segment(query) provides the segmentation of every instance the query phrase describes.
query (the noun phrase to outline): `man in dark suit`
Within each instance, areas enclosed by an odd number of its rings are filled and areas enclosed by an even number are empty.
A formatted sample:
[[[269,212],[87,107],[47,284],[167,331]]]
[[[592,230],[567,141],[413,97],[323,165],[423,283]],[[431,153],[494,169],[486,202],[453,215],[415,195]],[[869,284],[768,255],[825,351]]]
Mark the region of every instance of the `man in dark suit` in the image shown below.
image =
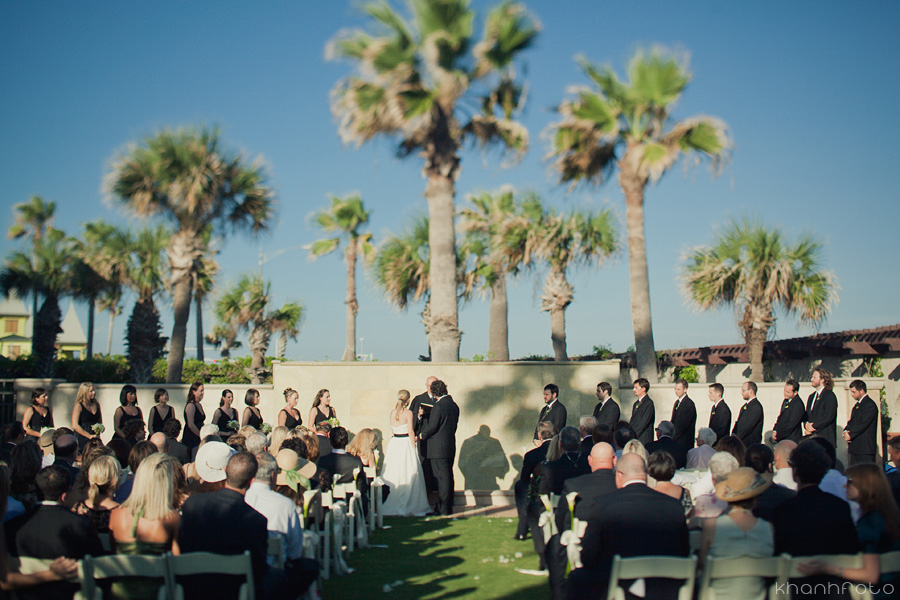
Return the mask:
[[[168,447],[167,454],[178,460],[183,465],[188,464],[190,462],[190,454],[188,448],[178,440],[182,427],[181,422],[174,418],[164,422],[162,430],[166,437],[168,442]]]
[[[867,387],[864,381],[858,379],[851,382],[850,387],[850,393],[856,402],[851,411],[851,416],[843,432],[843,437],[848,443],[849,465],[864,463],[875,463],[877,424],[876,420],[879,416],[879,410],[875,403],[867,394]]]
[[[609,426],[611,430],[615,428],[615,424],[620,420],[620,406],[611,398],[612,388],[610,383],[604,381],[597,384],[596,394],[598,402],[593,411],[593,415],[597,420],[599,424],[604,424]]]
[[[685,453],[693,447],[696,433],[696,408],[692,399],[687,395],[688,383],[685,379],[680,378],[675,381],[674,389],[676,396],[676,401],[673,408],[671,421],[674,426],[673,440],[684,446]]]
[[[327,421],[321,421],[315,425],[315,433],[319,447],[319,461],[323,457],[331,454],[332,450],[330,439],[331,424]]]
[[[414,434],[418,436],[427,422],[434,404],[434,399],[431,394],[430,389],[432,383],[438,379],[434,376],[430,376],[426,378],[425,391],[414,397],[410,404],[410,409],[413,415],[414,423]],[[437,492],[436,481],[433,474],[430,463],[427,459],[427,441],[423,441],[416,445],[421,459],[426,490],[429,494]]]
[[[774,531],[774,556],[787,553],[795,557],[800,556],[843,554],[855,554],[861,550],[848,503],[834,495],[820,489],[819,484],[829,469],[830,460],[824,448],[811,440],[802,442],[791,454],[790,461],[794,478],[798,485],[797,496],[782,503],[774,509],[773,521]],[[811,590],[845,590],[842,579],[827,575],[819,575],[790,581],[797,586],[809,584]],[[831,596],[815,596],[809,595],[803,597],[844,597],[832,594]]]
[[[58,437],[53,444],[55,460],[53,465],[62,467],[69,471],[73,483],[80,471],[75,465],[77,452],[78,449],[77,440],[73,435],[65,434]]]
[[[741,439],[745,446],[762,442],[762,435],[764,415],[762,405],[756,397],[757,391],[757,383],[750,381],[745,381],[742,386],[741,394],[745,402],[739,412],[732,434]]]
[[[454,479],[453,474],[453,465],[456,453],[456,442],[455,437],[459,416],[459,408],[448,393],[446,384],[439,379],[431,384],[431,393],[435,399],[435,403],[427,423],[419,435],[419,439],[428,441],[427,456],[437,483],[438,497],[434,513],[442,515],[451,515],[453,510]]]
[[[774,509],[783,502],[796,496],[796,492],[780,485],[770,485],[763,493],[757,496],[756,503],[752,511],[754,516],[761,518],[771,523],[774,513]],[[760,474],[772,478],[773,474],[774,456],[773,450],[764,444],[753,444],[747,448],[745,456],[745,464]]]
[[[645,445],[653,441],[654,426],[655,420],[655,408],[652,400],[647,394],[650,387],[649,381],[645,378],[639,378],[634,381],[633,386],[633,392],[637,400],[632,408],[632,413],[630,424],[635,434],[636,438]]]
[[[895,436],[889,440],[887,450],[890,463],[885,468],[890,469],[887,474],[888,481],[892,491],[895,502],[900,509],[900,436]]]
[[[3,442],[0,446],[0,461],[6,462],[9,466],[12,449],[25,439],[25,434],[24,429],[19,421],[13,421],[5,426],[3,430]]]
[[[732,424],[731,421],[732,415],[729,407],[723,399],[724,390],[724,386],[718,383],[714,383],[709,386],[708,396],[713,405],[710,415],[709,423],[708,427],[715,432],[718,440],[730,434]]]
[[[331,452],[317,461],[317,466],[328,472],[333,480],[335,475],[341,475],[337,483],[342,484],[354,482],[354,471],[358,469],[358,474],[356,478],[356,486],[362,495],[361,499],[364,511],[368,513],[368,484],[362,461],[357,457],[347,453],[345,449],[349,441],[349,436],[346,429],[340,426],[330,429],[329,438],[332,449]]]
[[[61,557],[78,560],[88,554],[96,556],[104,554],[97,532],[90,520],[67,509],[63,504],[72,482],[69,471],[62,467],[53,465],[38,472],[35,483],[44,500],[24,514],[6,523],[6,542],[8,551],[11,555],[50,559]],[[57,581],[19,590],[18,597],[23,600],[71,599],[78,585],[64,581]]]
[[[586,474],[590,472],[590,468],[588,462],[588,457],[595,442],[593,438],[593,432],[597,426],[597,420],[592,416],[586,415],[579,418],[579,427],[581,438],[577,467],[580,475]]]
[[[777,442],[788,440],[798,443],[802,436],[802,424],[806,414],[803,403],[798,394],[800,383],[793,379],[789,379],[784,385],[784,398],[779,415],[773,427],[773,440]]]
[[[539,446],[527,452],[524,456],[519,480],[515,483],[514,492],[519,520],[515,540],[525,540],[528,529],[527,519],[528,495],[536,468],[543,463],[546,457],[550,440],[558,433],[554,425],[548,422],[543,422],[538,425],[538,434],[541,442]]]
[[[556,427],[557,431],[561,431],[566,425],[567,421],[567,411],[565,406],[558,400],[559,392],[559,387],[552,383],[546,385],[543,392],[543,397],[545,405],[541,410],[539,415],[538,424],[544,421],[550,422]],[[540,442],[538,439],[536,426],[533,437],[536,447]]]
[[[832,446],[836,446],[836,431],[837,399],[833,391],[833,380],[830,372],[822,367],[818,367],[812,372],[811,383],[815,390],[809,397],[807,402],[804,433],[808,436],[814,434],[827,440]]]
[[[687,457],[687,450],[682,444],[675,441],[673,437],[674,425],[668,421],[661,421],[656,429],[658,440],[646,445],[646,449],[648,456],[654,452],[659,451],[663,451],[667,452],[675,459],[676,469],[685,469]]]
[[[647,477],[644,459],[634,453],[625,455],[617,462],[615,476],[618,490],[603,497],[603,509],[598,517],[590,520],[582,544],[582,568],[576,569],[570,574],[568,585],[568,598],[595,598],[605,596],[613,557],[619,554],[622,558],[644,556],[688,556],[690,549],[684,511],[680,501],[650,489],[646,484]],[[646,599],[675,598],[680,581],[646,579]],[[621,584],[627,589],[633,582],[626,581]]]

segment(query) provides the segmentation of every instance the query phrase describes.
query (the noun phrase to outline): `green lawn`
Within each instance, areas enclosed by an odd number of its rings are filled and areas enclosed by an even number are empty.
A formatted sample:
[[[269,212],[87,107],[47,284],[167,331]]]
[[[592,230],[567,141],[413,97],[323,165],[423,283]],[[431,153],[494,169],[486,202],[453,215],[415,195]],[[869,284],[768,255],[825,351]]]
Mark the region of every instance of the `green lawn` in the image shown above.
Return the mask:
[[[333,600],[471,598],[522,600],[545,599],[550,593],[547,578],[518,574],[515,568],[536,569],[538,562],[531,540],[523,542],[512,540],[515,530],[515,518],[478,516],[458,519],[424,518],[385,518],[385,525],[391,528],[375,531],[369,542],[387,547],[353,551],[348,564],[355,570],[352,574],[327,580],[324,587],[324,597]]]

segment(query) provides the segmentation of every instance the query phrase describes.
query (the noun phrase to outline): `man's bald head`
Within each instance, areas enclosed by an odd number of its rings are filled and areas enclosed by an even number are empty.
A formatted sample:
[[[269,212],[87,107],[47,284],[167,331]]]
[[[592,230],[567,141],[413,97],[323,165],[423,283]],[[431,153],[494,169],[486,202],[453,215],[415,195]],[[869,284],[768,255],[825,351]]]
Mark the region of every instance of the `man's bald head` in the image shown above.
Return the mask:
[[[616,483],[618,488],[622,488],[626,482],[638,480],[646,483],[647,478],[646,465],[645,460],[639,455],[634,453],[630,453],[622,456],[616,463]]]
[[[605,442],[597,442],[592,448],[588,458],[588,462],[592,472],[602,469],[614,469],[616,462],[615,451],[611,445]]]
[[[430,393],[432,382],[433,384],[436,380],[437,382],[437,377],[433,376],[429,376],[426,380],[426,393]]]
[[[791,440],[784,440],[775,445],[774,449],[774,461],[776,469],[786,468],[790,467],[788,460],[792,451],[797,447],[797,443]]]
[[[166,453],[168,450],[168,439],[164,432],[157,432],[150,436],[149,442],[155,445],[157,449],[160,453]]]

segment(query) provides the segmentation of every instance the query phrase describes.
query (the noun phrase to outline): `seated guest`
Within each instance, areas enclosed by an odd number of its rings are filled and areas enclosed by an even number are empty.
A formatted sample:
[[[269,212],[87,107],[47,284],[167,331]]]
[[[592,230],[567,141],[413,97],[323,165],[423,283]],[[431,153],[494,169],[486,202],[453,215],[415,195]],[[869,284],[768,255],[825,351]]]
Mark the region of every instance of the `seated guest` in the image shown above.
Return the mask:
[[[593,435],[593,430],[597,427],[598,423],[597,419],[590,415],[586,415],[579,418],[579,429],[581,437],[581,443],[579,451],[578,468],[580,474],[587,474],[591,472],[588,462],[588,458],[591,449],[595,442]]]
[[[316,475],[317,469],[316,465],[303,458],[294,450],[283,446],[275,459],[277,469],[275,475],[275,485],[274,490],[294,503],[296,507],[303,508],[304,504],[304,492],[310,489],[310,480]]]
[[[168,443],[168,454],[178,460],[182,466],[190,463],[190,453],[187,447],[178,440],[182,427],[181,422],[173,417],[163,423],[163,432],[166,436]]]
[[[72,511],[89,518],[99,533],[109,533],[110,512],[120,504],[113,499],[119,484],[121,473],[118,462],[111,456],[100,456],[91,462],[88,473],[89,488],[87,499],[73,504]]]
[[[116,438],[111,438],[106,447],[112,450],[121,467],[127,467],[130,453],[133,447],[129,443],[122,439]]]
[[[716,496],[714,487],[713,492],[700,495],[694,494],[694,511],[692,516],[700,518],[715,518],[721,515],[728,507],[727,503],[721,500]],[[726,452],[717,452],[709,461],[710,475],[715,486],[725,481],[730,473],[740,466],[734,456]]]
[[[267,445],[267,451],[274,456],[281,448],[282,442],[290,436],[290,430],[284,426],[275,426],[270,435],[269,442]]]
[[[637,439],[633,439],[626,444],[622,450],[622,456],[632,453],[636,454],[642,458],[646,464],[649,455],[643,443]]]
[[[679,501],[649,489],[646,484],[647,478],[645,463],[637,454],[625,454],[616,464],[616,491],[604,496],[605,506],[597,518],[589,521],[582,545],[582,568],[573,570],[568,580],[568,598],[599,598],[606,594],[611,565],[615,554],[624,558],[643,556],[688,556],[690,547],[683,509]],[[645,598],[656,600],[677,597],[678,581],[647,579],[645,583]],[[620,582],[627,590],[634,581]]]
[[[315,424],[315,434],[317,435],[320,446],[320,450],[319,452],[320,458],[330,454],[332,447],[330,441],[330,432],[332,428],[331,424],[327,421],[321,421]]]
[[[124,423],[121,428],[124,434],[124,438],[132,447],[139,442],[146,440],[146,427],[142,420],[134,419]]]
[[[717,439],[715,432],[710,428],[706,427],[700,429],[696,438],[697,446],[688,451],[687,455],[686,468],[691,469],[707,469],[708,461],[715,452],[713,447]]]
[[[257,431],[248,436],[245,441],[245,446],[247,451],[255,455],[261,454],[266,451],[267,443],[266,435],[261,432]]]
[[[764,519],[768,522],[772,521],[775,507],[784,501],[797,495],[794,491],[778,485],[771,485],[756,497],[756,503],[753,509],[754,516]],[[753,468],[756,472],[770,480],[772,479],[774,455],[772,450],[764,444],[752,444],[746,451],[745,459],[748,467]],[[795,444],[791,440],[787,443]]]
[[[40,471],[42,462],[40,451],[35,443],[29,439],[15,447],[11,452],[10,475],[10,496],[23,504],[26,510],[36,505],[40,500],[35,481],[37,475]]]
[[[54,441],[53,446],[55,459],[53,464],[64,468],[68,470],[72,481],[76,478],[80,470],[75,464],[78,447],[77,440],[74,435],[63,434]]]
[[[225,438],[225,443],[231,447],[236,451],[246,451],[246,437],[239,433],[235,433]]]
[[[378,445],[379,441],[378,437],[375,431],[369,428],[365,428],[360,430],[346,449],[349,454],[360,459],[363,465],[367,467],[377,467],[375,451]]]
[[[168,439],[162,431],[155,433],[151,435],[148,441],[154,445],[157,449],[157,452],[167,454],[169,446]]]
[[[661,450],[667,452],[674,458],[676,465],[676,469],[681,469],[685,468],[687,457],[687,449],[684,443],[676,441],[673,437],[675,428],[673,423],[669,421],[661,421],[656,428],[657,440],[648,444],[646,448],[648,456],[654,452]]]
[[[115,498],[116,502],[120,503],[125,501],[131,492],[133,484],[134,477],[142,461],[151,455],[158,452],[156,446],[149,442],[145,441],[141,441],[136,443],[129,454],[127,464],[131,474],[121,485],[116,493]]]
[[[771,524],[754,516],[752,512],[757,497],[771,486],[771,479],[761,475],[750,467],[741,467],[731,472],[725,480],[716,486],[716,495],[720,501],[728,502],[729,512],[714,519],[706,519],[703,524],[699,557],[699,564],[702,570],[708,557],[721,558],[753,557],[759,558],[772,556],[774,545]],[[740,577],[712,581],[712,587],[717,598],[739,598],[743,600],[765,600],[767,596],[765,579],[758,577]]]
[[[621,458],[623,450],[629,441],[636,439],[634,430],[626,424],[626,426],[622,427],[617,427],[614,434],[614,443],[616,451],[616,459]]]
[[[13,421],[3,428],[3,442],[0,446],[0,460],[9,464],[11,459],[11,452],[14,447],[25,440],[25,433],[21,423],[17,421]]]
[[[226,467],[231,457],[236,453],[233,448],[220,441],[209,441],[202,445],[198,451],[196,461],[192,463],[197,475],[195,485],[190,488],[192,494],[201,494],[219,491],[226,486]]]
[[[541,444],[525,453],[519,478],[514,485],[514,492],[518,516],[518,524],[514,540],[525,540],[528,529],[528,504],[530,500],[536,499],[537,480],[536,476],[539,472],[539,466],[545,461],[552,439],[557,433],[555,425],[544,420],[537,425],[538,437]]]
[[[55,430],[51,428],[41,433],[38,439],[39,446],[42,453],[42,458],[41,469],[54,464],[55,458],[53,451],[54,436]]]
[[[889,462],[885,465],[889,484],[896,503],[900,508],[900,469],[897,468],[900,467],[900,435],[895,435],[888,443],[888,451]]]
[[[101,543],[94,527],[87,518],[73,513],[62,504],[72,482],[69,471],[63,467],[53,465],[44,469],[37,475],[36,484],[43,498],[39,504],[24,514],[8,522],[5,527],[7,551],[14,556],[26,556],[51,560],[62,557],[78,560],[89,554],[96,556],[104,554]],[[20,600],[71,600],[79,584],[66,581],[41,584],[19,592]]]
[[[800,556],[839,554],[856,554],[860,548],[848,503],[820,489],[819,485],[832,463],[825,449],[810,438],[800,443],[791,454],[790,461],[794,479],[798,485],[797,497],[785,501],[775,508],[773,520],[775,555],[787,553],[795,557]],[[842,579],[838,576],[819,576],[790,581],[795,585],[825,586],[842,589]]]
[[[195,459],[200,446],[207,440],[214,441],[220,441],[224,442],[224,439],[218,435],[219,431],[217,424],[205,424],[200,429],[200,444],[191,450],[192,459]]]
[[[608,425],[600,423],[595,427],[592,433],[592,439],[594,444],[601,442],[605,442],[611,446],[613,446],[615,442],[613,429]]]
[[[773,479],[773,483],[796,492],[797,485],[793,478],[793,474],[789,462],[790,455],[793,449],[797,447],[797,443],[791,440],[787,440],[777,443],[773,449],[774,455],[774,461],[775,473]]]
[[[10,482],[9,468],[4,462],[0,461],[0,521],[5,522],[27,512],[24,504],[9,496]]]
[[[363,469],[363,465],[360,459],[347,453],[345,449],[348,443],[348,433],[344,427],[336,427],[331,429],[329,435],[332,451],[325,456],[321,456],[317,464],[334,478],[335,474],[340,476],[336,483],[349,483],[354,481],[354,471],[358,470],[360,476],[356,480],[360,491],[363,495],[363,501],[364,507],[367,499],[365,475]]]
[[[736,459],[738,467],[744,466],[745,454],[746,448],[739,438],[733,435],[727,435],[720,439],[715,445],[716,452],[726,452],[732,455]],[[694,499],[706,495],[714,495],[715,485],[711,472],[708,472],[692,485],[691,494]]]
[[[847,477],[843,475],[842,470],[837,469],[837,460],[835,447],[827,440],[818,436],[813,436],[807,439],[813,443],[817,444],[825,450],[828,461],[829,468],[819,484],[819,486],[822,490],[846,501],[850,502],[847,497],[846,489]]]
[[[675,459],[667,452],[663,450],[657,450],[650,455],[647,466],[648,479],[652,478],[656,482],[653,489],[680,501],[684,508],[685,516],[689,513],[693,507],[690,493],[684,488],[671,482],[676,470]]]

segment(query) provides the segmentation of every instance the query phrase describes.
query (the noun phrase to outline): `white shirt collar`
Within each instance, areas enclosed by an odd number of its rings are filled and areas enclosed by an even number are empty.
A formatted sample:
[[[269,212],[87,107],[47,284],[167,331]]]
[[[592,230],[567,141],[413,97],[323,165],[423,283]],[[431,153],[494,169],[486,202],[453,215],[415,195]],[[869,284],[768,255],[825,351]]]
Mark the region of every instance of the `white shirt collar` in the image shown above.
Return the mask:
[[[680,402],[681,401],[688,395],[686,393],[676,398],[676,401]]]

